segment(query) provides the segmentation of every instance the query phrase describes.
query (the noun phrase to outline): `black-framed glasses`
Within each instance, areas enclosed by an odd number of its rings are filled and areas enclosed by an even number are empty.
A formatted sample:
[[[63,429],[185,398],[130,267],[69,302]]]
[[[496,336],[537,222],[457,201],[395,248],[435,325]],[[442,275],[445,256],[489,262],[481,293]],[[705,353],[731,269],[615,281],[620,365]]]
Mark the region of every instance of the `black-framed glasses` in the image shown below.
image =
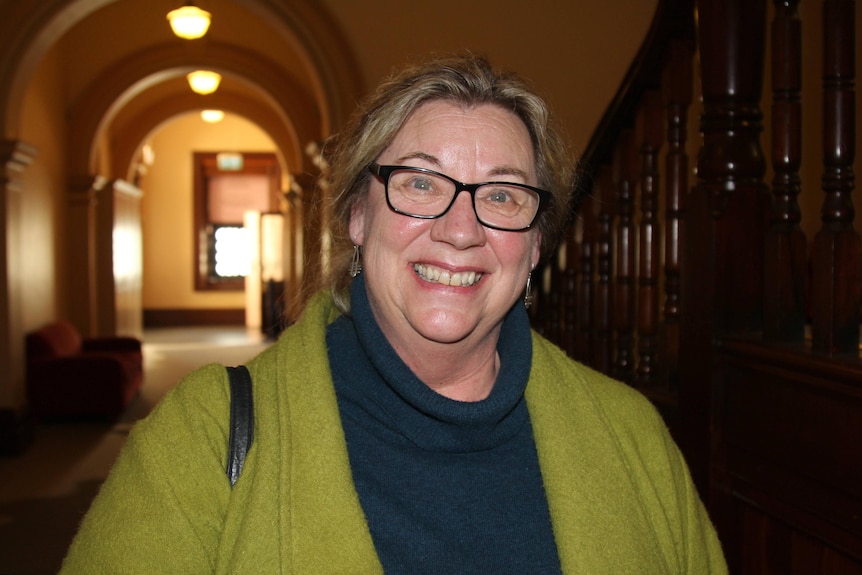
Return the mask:
[[[373,163],[367,167],[371,173],[381,178],[384,185],[388,205],[394,212],[415,218],[432,219],[442,217],[451,207],[460,192],[467,191],[471,194],[473,208],[478,221],[486,227],[505,231],[521,231],[531,228],[540,212],[552,199],[551,194],[544,190],[524,184],[508,182],[486,182],[471,184],[462,183],[446,175],[429,169],[406,166],[384,165]]]

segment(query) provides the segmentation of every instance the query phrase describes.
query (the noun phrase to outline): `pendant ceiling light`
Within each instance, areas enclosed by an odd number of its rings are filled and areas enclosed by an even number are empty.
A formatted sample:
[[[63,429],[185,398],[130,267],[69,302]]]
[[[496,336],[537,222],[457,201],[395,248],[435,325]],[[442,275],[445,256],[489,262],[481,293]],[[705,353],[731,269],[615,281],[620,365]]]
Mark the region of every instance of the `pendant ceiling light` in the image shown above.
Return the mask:
[[[213,71],[200,70],[188,73],[187,79],[192,90],[197,93],[203,95],[210,94],[216,91],[221,81],[221,75]]]
[[[224,117],[224,113],[222,110],[212,109],[206,109],[201,111],[201,117],[205,122],[212,123],[216,123],[221,121]]]
[[[167,14],[167,18],[175,35],[181,38],[188,39],[195,39],[203,37],[206,33],[210,24],[211,17],[210,13],[197,7],[192,2],[188,2],[182,7],[171,11]]]

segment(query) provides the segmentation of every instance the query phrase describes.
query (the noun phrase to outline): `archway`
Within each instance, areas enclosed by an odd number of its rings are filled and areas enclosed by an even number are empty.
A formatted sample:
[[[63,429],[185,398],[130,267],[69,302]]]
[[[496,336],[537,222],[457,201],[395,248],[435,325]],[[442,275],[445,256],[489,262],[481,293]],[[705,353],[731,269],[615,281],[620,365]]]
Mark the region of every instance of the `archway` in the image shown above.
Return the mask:
[[[243,10],[279,35],[290,48],[290,60],[299,63],[300,75],[282,74],[282,68],[270,59],[253,56],[239,35],[224,41],[217,38],[193,54],[181,47],[163,50],[151,43],[131,69],[123,53],[111,64],[112,40],[105,36],[103,55],[107,64],[84,89],[71,95],[65,105],[72,120],[61,166],[66,175],[46,174],[21,127],[24,99],[43,58],[82,24],[120,9],[152,10],[152,3],[143,0],[23,0],[7,7],[0,31],[0,138],[5,171],[0,198],[2,202],[0,276],[0,305],[6,328],[0,338],[0,357],[9,370],[0,379],[8,383],[0,389],[0,409],[23,402],[22,333],[27,326],[19,320],[23,293],[43,293],[45,286],[32,291],[20,266],[23,251],[16,213],[28,178],[48,182],[66,182],[65,188],[50,191],[58,201],[68,202],[78,191],[84,197],[129,175],[127,167],[148,127],[141,122],[152,121],[151,127],[185,107],[194,107],[181,78],[184,67],[192,64],[220,66],[241,88],[233,91],[228,84],[218,97],[222,105],[268,126],[287,163],[299,166],[306,162],[302,152],[303,139],[324,136],[343,121],[361,91],[355,64],[332,20],[317,3],[309,0],[296,0],[284,6],[256,0],[224,5]],[[75,233],[74,226],[56,226],[47,215],[39,224],[51,233]],[[164,14],[155,14],[151,20],[160,27],[153,39],[164,33]],[[90,272],[77,270],[69,276],[86,278]],[[123,70],[125,74],[106,76],[104,70]],[[136,118],[127,114],[133,109],[147,111]],[[57,278],[65,291],[68,277]],[[160,111],[159,104],[169,101],[173,104]],[[111,31],[100,23],[97,32]],[[65,247],[67,236],[55,242]],[[151,59],[145,66],[146,52]]]

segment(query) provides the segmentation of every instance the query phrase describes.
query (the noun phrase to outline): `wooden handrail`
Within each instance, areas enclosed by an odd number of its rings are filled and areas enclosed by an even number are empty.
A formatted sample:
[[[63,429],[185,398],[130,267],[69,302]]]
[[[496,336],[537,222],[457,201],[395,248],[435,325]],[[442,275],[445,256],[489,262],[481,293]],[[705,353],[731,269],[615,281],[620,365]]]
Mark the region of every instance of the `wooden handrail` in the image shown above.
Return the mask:
[[[659,0],[651,25],[645,38],[614,97],[588,142],[581,159],[583,177],[590,183],[601,164],[611,162],[621,131],[634,123],[642,93],[649,88],[658,88],[661,80],[661,71],[668,58],[670,46],[675,43],[686,45],[693,52],[696,38],[693,0]]]

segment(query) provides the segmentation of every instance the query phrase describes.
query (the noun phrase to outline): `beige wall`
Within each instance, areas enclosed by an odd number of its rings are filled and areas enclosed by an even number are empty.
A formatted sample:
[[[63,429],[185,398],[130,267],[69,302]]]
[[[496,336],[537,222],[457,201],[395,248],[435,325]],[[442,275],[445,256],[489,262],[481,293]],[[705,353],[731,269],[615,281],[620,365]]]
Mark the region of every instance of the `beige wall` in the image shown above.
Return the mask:
[[[64,248],[65,224],[68,205],[64,159],[66,139],[62,79],[58,50],[54,49],[41,63],[26,95],[21,127],[26,136],[26,142],[34,146],[38,152],[34,164],[24,172],[24,189],[21,214],[22,279],[25,285],[23,291],[22,322],[25,329],[40,325],[53,319],[67,308],[68,294],[63,288],[63,280],[72,270],[67,269],[68,262]]]
[[[350,0],[323,0],[344,30],[361,68],[367,86],[372,87],[400,64],[425,57],[429,54],[468,51],[487,56],[496,64],[528,77],[538,92],[549,100],[567,130],[576,151],[583,149],[643,40],[656,8],[657,0],[532,0],[498,0],[492,1],[436,0],[432,2],[393,0],[354,1]]]
[[[197,114],[184,114],[167,123],[154,132],[150,140],[156,160],[139,184],[145,195],[142,204],[144,274],[143,309],[193,309],[242,308],[246,305],[242,292],[194,292],[193,262],[193,187],[192,156],[194,152],[242,151],[249,152],[275,152],[274,144],[264,131],[242,118],[228,114],[222,122],[215,124],[205,124]]]

